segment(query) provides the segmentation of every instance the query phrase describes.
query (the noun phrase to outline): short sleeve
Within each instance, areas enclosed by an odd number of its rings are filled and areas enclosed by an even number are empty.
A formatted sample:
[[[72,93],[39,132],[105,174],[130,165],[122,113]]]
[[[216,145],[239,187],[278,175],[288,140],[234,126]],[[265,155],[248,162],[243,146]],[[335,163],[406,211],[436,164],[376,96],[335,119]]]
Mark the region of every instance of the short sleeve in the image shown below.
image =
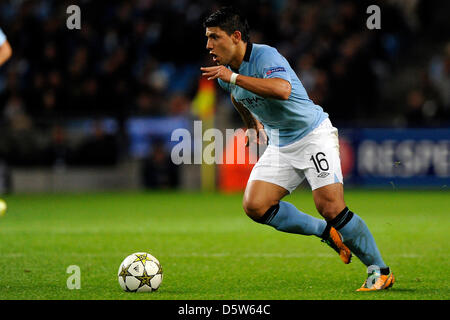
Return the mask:
[[[6,36],[0,27],[0,45],[3,45],[6,40]]]
[[[218,83],[222,89],[223,89],[228,92],[231,93],[230,83],[229,85],[229,83],[224,81],[220,79],[218,79]]]
[[[257,55],[256,64],[258,74],[263,78],[280,78],[285,80],[291,83],[291,79],[289,73],[290,67],[287,61],[276,49],[268,47],[269,48],[265,48]]]

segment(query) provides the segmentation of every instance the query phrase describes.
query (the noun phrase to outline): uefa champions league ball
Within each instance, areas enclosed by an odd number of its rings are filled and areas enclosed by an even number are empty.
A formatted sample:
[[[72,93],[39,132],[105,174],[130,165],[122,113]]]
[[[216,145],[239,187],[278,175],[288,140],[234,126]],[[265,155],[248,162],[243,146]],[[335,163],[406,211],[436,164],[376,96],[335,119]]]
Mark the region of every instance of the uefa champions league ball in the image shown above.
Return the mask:
[[[118,274],[118,280],[121,287],[124,291],[131,292],[151,292],[158,289],[163,279],[163,275],[161,265],[159,261],[155,257],[148,253],[142,252],[134,253],[125,258],[119,267]]]
[[[5,201],[2,199],[0,199],[0,217],[1,217],[5,214],[7,209],[7,205]]]

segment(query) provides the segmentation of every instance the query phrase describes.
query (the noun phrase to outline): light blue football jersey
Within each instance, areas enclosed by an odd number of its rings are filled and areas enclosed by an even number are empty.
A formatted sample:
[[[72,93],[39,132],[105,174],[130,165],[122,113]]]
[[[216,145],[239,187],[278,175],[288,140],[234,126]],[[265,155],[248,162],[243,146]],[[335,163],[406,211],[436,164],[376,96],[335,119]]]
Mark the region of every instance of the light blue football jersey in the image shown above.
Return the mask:
[[[243,61],[238,71],[233,71],[246,76],[261,78],[280,78],[290,82],[292,88],[290,96],[287,100],[283,100],[264,98],[236,85],[232,85],[219,79],[218,82],[221,87],[232,94],[235,100],[243,104],[264,126],[269,139],[269,144],[280,146],[284,146],[292,143],[302,138],[314,129],[324,120],[329,117],[321,107],[315,104],[309,98],[301,82],[285,58],[274,48],[267,45],[257,44],[248,42],[246,52]]]
[[[0,29],[0,45],[4,45],[3,44],[6,40],[6,36],[3,32],[1,28]]]

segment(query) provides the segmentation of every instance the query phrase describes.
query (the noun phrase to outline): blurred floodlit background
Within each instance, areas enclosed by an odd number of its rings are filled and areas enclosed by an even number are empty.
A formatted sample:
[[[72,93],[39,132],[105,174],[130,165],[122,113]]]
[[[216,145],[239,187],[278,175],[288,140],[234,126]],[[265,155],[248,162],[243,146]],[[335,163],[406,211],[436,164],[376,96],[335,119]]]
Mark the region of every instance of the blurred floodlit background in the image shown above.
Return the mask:
[[[384,187],[446,187],[450,178],[450,12],[449,1],[421,0],[351,1],[324,0],[310,1],[275,0],[257,1],[153,0],[109,1],[5,0],[0,2],[0,25],[13,49],[13,56],[0,70],[0,192],[69,191],[123,189],[201,189],[206,176],[212,177],[201,165],[174,165],[170,159],[171,133],[178,128],[191,129],[194,120],[202,119],[221,129],[241,127],[242,123],[227,94],[219,89],[200,86],[200,66],[213,65],[208,55],[202,22],[204,18],[222,5],[235,3],[247,16],[252,30],[251,42],[273,45],[288,59],[314,102],[322,106],[340,130],[343,169],[348,185]],[[228,191],[243,190],[251,165],[213,167],[212,188]],[[370,30],[366,28],[367,6],[378,4],[381,10],[381,30]],[[81,8],[81,30],[68,30],[66,8],[74,3]],[[210,114],[200,114],[194,103],[201,93],[213,96],[215,110]]]

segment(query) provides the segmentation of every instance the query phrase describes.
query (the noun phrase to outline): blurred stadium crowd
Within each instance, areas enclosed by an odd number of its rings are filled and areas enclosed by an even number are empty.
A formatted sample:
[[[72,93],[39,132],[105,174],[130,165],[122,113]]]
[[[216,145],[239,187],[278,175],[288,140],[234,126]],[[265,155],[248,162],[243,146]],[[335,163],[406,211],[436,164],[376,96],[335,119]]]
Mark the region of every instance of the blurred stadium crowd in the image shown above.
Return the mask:
[[[0,155],[12,165],[49,165],[61,158],[69,164],[114,164],[126,148],[127,138],[124,123],[131,116],[191,116],[191,102],[197,90],[200,66],[213,64],[206,51],[202,20],[215,9],[226,4],[236,4],[247,15],[252,32],[251,41],[275,46],[289,61],[298,74],[313,101],[324,107],[338,126],[384,126],[409,127],[450,126],[450,46],[449,1],[423,0],[348,1],[328,0],[297,1],[293,0],[212,1],[202,0],[145,0],[111,1],[9,0],[0,3],[0,25],[14,50],[12,59],[0,69],[0,116],[1,128]],[[99,125],[74,149],[69,146],[65,122],[75,118],[101,119],[110,116],[118,121],[118,132],[110,135]],[[66,25],[66,7],[75,3],[81,7],[81,30],[67,30]],[[377,3],[381,8],[381,30],[368,30],[366,7]]]

